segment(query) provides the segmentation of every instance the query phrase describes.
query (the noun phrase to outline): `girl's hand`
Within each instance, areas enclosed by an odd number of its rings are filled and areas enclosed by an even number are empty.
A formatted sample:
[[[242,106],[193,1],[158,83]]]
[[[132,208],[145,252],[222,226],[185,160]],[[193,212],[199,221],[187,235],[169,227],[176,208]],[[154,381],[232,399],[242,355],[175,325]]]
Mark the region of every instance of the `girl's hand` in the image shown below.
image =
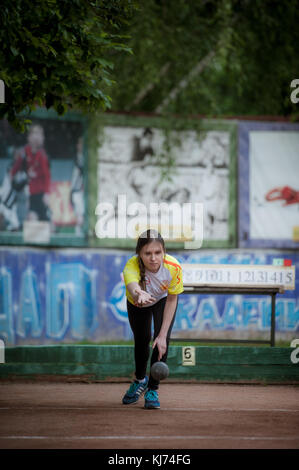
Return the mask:
[[[166,353],[167,347],[166,341],[166,337],[162,336],[157,336],[153,343],[152,348],[153,349],[157,346],[159,353],[158,357],[158,361],[160,361],[165,353]]]
[[[156,299],[150,294],[146,292],[141,290],[142,291],[138,292],[137,298],[135,304],[136,306],[141,307],[145,306],[155,301]]]

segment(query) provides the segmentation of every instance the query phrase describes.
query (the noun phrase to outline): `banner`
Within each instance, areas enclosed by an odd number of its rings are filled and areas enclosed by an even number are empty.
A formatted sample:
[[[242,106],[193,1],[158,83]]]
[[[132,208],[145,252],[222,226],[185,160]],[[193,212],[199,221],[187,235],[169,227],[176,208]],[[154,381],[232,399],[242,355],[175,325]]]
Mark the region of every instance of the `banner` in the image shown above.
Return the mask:
[[[84,244],[86,231],[85,210],[85,174],[86,159],[84,155],[86,151],[84,143],[85,128],[83,120],[78,116],[72,114],[60,119],[55,113],[39,110],[30,118],[32,122],[25,134],[17,133],[4,119],[0,123],[0,242],[9,244],[76,245]]]
[[[0,251],[0,339],[4,340],[5,345],[74,343],[87,341],[96,342],[133,340],[127,313],[125,289],[122,274],[126,261],[135,253],[120,251],[116,252],[97,250],[36,249],[16,248],[7,249],[3,247]],[[210,340],[214,338],[233,339],[270,339],[271,297],[263,295],[230,294],[226,295],[209,293],[200,295],[188,293],[180,295],[173,331],[172,338],[205,338]],[[263,253],[220,250],[214,251],[202,250],[197,253],[189,254],[178,252],[172,254],[183,264],[198,264],[202,266],[221,265],[240,265],[247,266],[272,265],[274,258],[288,258],[297,269],[299,262],[299,254],[274,251]],[[289,290],[276,296],[276,338],[289,340],[298,337],[299,327],[299,279],[297,275],[295,290]]]
[[[299,248],[299,243],[299,128],[299,124],[279,123],[239,122],[239,242],[241,247],[256,247]]]
[[[181,209],[190,204],[191,211],[199,203],[203,209],[203,247],[233,247],[236,242],[235,186],[236,182],[236,124],[231,122],[193,120],[193,122],[181,123],[181,127],[165,129],[167,122],[156,118],[136,118],[113,115],[103,117],[98,154],[98,166],[90,171],[91,187],[99,188],[94,204],[95,216],[91,229],[97,233],[97,240],[93,245],[131,247],[133,237],[122,230],[121,236],[117,236],[117,224],[121,223],[130,228],[135,219],[136,233],[140,226],[153,225],[151,207],[158,204],[162,229],[167,225],[170,229],[169,242],[181,242],[185,236],[177,237],[171,234],[172,229],[184,235],[194,231],[195,224],[193,215],[185,228]],[[163,223],[162,205],[170,210],[167,224]],[[121,197],[126,199],[126,207],[119,203]],[[178,249],[183,248],[183,243],[171,246]],[[105,236],[100,236],[100,227]]]

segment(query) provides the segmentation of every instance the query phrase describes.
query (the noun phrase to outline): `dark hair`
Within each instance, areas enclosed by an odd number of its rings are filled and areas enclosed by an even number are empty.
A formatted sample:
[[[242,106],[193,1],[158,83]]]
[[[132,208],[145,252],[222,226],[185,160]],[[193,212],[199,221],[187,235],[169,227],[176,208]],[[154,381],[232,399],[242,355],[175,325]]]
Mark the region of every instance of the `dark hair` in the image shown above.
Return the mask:
[[[138,256],[138,261],[140,272],[140,283],[139,283],[142,290],[146,291],[145,276],[145,267],[143,262],[140,256],[140,252],[143,247],[148,244],[152,242],[159,242],[162,246],[164,253],[165,251],[165,245],[164,240],[159,232],[153,229],[149,229],[143,233],[142,232],[137,241],[136,249],[136,253]]]
[[[153,136],[153,132],[152,132],[151,128],[148,127],[144,129],[143,136],[144,136],[148,135]]]

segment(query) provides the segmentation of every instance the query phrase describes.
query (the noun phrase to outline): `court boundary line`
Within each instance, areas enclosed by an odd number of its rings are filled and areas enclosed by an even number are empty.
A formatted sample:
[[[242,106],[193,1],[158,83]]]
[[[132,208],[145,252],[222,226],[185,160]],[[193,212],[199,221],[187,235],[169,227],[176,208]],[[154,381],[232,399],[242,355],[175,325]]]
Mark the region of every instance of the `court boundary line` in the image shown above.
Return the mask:
[[[187,408],[161,408],[160,412],[166,411],[175,412],[240,412],[260,412],[297,413],[299,412],[299,409],[295,409],[273,408],[269,409],[261,408],[230,408],[226,407],[216,408]],[[99,406],[79,407],[73,406],[74,407],[69,406],[65,407],[49,406],[38,405],[36,406],[27,406],[5,407],[0,407],[0,411],[7,410],[35,410],[39,411],[46,410],[44,411],[51,410],[61,411],[68,410],[80,410],[84,411],[93,410],[117,410],[115,409],[124,410],[130,410],[134,409],[135,411],[139,409],[143,410],[143,407],[133,407],[117,406],[113,407],[109,406],[105,407]]]
[[[159,440],[232,440],[246,440],[263,441],[261,440],[269,441],[273,440],[284,441],[299,441],[299,436],[289,436],[291,437],[283,436],[232,436],[210,435],[174,436],[135,436],[130,435],[116,436],[19,436],[10,435],[6,436],[0,436],[0,440],[56,440],[63,441],[86,440]]]

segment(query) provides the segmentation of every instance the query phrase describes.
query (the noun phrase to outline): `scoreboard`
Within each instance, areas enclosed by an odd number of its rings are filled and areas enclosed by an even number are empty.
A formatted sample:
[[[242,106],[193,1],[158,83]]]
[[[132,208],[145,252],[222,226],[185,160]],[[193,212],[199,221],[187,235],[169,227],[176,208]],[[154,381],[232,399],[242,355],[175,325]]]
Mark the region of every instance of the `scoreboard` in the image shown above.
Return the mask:
[[[183,286],[206,287],[246,287],[259,288],[276,287],[282,290],[295,290],[295,266],[252,265],[227,265],[223,264],[219,265],[215,264],[186,264],[182,264],[183,278]]]

